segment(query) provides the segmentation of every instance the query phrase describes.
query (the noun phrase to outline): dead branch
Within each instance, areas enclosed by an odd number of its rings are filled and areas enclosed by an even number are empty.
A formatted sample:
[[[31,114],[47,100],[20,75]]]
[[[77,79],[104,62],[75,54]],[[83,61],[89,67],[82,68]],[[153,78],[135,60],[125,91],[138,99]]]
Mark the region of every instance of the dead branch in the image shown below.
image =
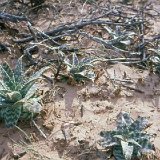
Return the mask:
[[[113,45],[112,40],[111,41],[105,40],[104,40],[101,38],[93,36],[85,32],[79,32],[81,35],[86,36],[86,37],[91,39],[92,40],[97,42],[98,43],[102,44],[106,47],[110,49],[114,49],[116,51],[123,53],[129,53],[129,51],[123,50],[116,47],[112,45],[112,43]]]
[[[160,34],[156,35],[151,39],[144,40],[144,42],[140,44],[136,47],[136,49],[140,49],[145,47],[148,43],[153,42],[156,40],[159,40],[160,38]]]
[[[9,21],[15,23],[22,21],[29,21],[28,18],[21,16],[12,15],[7,13],[1,12],[0,13],[0,20],[5,21]]]
[[[116,23],[112,21],[99,20],[95,20],[95,18],[93,19],[82,20],[84,19],[71,23],[67,23],[63,25],[58,26],[54,29],[53,30],[42,33],[38,33],[36,34],[37,38],[49,38],[46,36],[52,36],[53,40],[54,39],[61,37],[65,34],[69,32],[69,33],[71,32],[72,33],[76,32],[76,31],[81,29],[86,26],[91,25],[103,25],[105,24],[110,25],[127,26],[131,26],[134,24],[129,22],[123,23]],[[29,36],[22,39],[13,39],[14,42],[19,43],[23,43],[28,42],[34,40],[35,37],[31,36],[33,35],[27,35]],[[142,23],[140,22],[133,22],[136,24]]]
[[[37,49],[38,51],[38,47],[35,45],[33,45],[27,48],[23,51],[24,55],[29,61],[31,65],[36,65],[37,63],[32,57],[32,52],[36,51]]]

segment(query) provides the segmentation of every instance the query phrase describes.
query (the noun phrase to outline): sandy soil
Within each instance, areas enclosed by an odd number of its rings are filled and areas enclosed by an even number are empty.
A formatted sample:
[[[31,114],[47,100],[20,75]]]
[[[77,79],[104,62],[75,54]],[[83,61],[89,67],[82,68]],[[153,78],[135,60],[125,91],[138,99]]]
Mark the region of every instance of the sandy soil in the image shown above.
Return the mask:
[[[84,85],[69,85],[65,83],[56,83],[52,85],[45,81],[41,81],[41,90],[46,91],[44,95],[44,109],[41,114],[41,115],[36,118],[36,122],[41,129],[45,134],[47,138],[45,139],[35,127],[33,124],[19,123],[19,127],[25,132],[20,131],[16,128],[12,129],[6,129],[3,123],[0,124],[0,160],[7,160],[18,159],[21,160],[42,160],[100,160],[107,159],[105,152],[99,145],[98,142],[100,139],[99,133],[103,130],[113,130],[116,126],[116,117],[120,111],[130,112],[132,118],[136,119],[139,115],[148,118],[151,124],[147,131],[152,134],[156,134],[154,141],[154,143],[158,157],[159,156],[160,144],[160,94],[160,79],[158,75],[145,70],[141,70],[134,67],[119,64],[109,65],[100,63],[96,65],[103,73],[95,83],[88,83]],[[46,8],[39,11],[39,14],[32,14],[28,15],[34,20],[34,25],[40,30],[48,30],[54,25],[74,20],[81,16],[85,17],[88,13],[91,7],[89,4],[76,3],[78,4],[73,6],[66,2],[61,2],[61,4],[53,1],[53,4],[51,8]],[[6,53],[0,56],[1,61],[6,58],[11,62],[20,54],[14,49],[12,54]],[[6,33],[0,32],[1,42],[10,43],[11,36]],[[159,33],[159,28],[160,20],[153,23],[153,29],[155,33]],[[156,1],[152,1],[154,7],[160,9],[160,4],[158,0]],[[86,40],[81,45],[91,46],[95,43],[90,43]],[[19,158],[15,157],[20,153],[22,153],[25,151],[24,155]],[[15,27],[22,27],[25,32],[25,29],[22,23]],[[46,73],[47,77],[51,75],[51,73]],[[14,13],[18,12],[17,10],[13,10]],[[6,6],[6,11],[10,10]],[[57,14],[59,12],[62,14]]]

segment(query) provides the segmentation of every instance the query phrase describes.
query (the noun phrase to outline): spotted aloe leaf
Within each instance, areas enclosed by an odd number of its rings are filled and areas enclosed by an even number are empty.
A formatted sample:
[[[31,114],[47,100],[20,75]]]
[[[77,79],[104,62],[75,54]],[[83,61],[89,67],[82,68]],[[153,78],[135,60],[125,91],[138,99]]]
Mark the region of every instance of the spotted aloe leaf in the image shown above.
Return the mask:
[[[148,120],[146,119],[148,118],[142,117],[138,117],[137,120],[132,123],[130,127],[130,130],[143,130],[147,128],[149,124]]]
[[[109,148],[114,146],[118,144],[117,139],[115,136],[116,135],[122,134],[118,132],[120,131],[101,131],[100,134],[101,138],[102,136],[103,138],[101,141],[101,145],[106,148]]]
[[[1,65],[0,66],[1,75],[4,83],[8,88],[12,90],[13,89],[15,88],[15,79],[14,74],[12,70],[6,61],[5,63],[4,63]]]
[[[25,79],[24,81],[25,76],[24,73],[25,75],[24,71],[22,59],[22,57],[20,57],[17,61],[15,69],[13,69],[14,73],[15,80],[17,85],[17,88],[18,90],[20,86],[21,88],[21,84],[24,83]]]
[[[7,93],[12,92],[9,90],[2,90],[4,89],[0,90],[0,97],[4,99],[7,99]]]
[[[129,143],[121,140],[121,143],[123,154],[126,160],[131,160],[133,152],[134,147],[129,145]]]
[[[79,61],[77,55],[74,53],[73,52],[72,59],[72,63],[73,67],[79,65]]]
[[[35,83],[37,80],[41,78],[42,73],[43,73],[51,67],[48,66],[46,67],[45,67],[41,69],[31,76],[27,82],[23,84],[21,90],[20,91],[23,96],[25,96],[30,89]]]
[[[28,100],[23,106],[24,109],[34,113],[39,113],[41,111],[42,107],[40,103],[39,102],[40,99],[38,98],[32,98]]]
[[[114,156],[116,159],[117,160],[126,160],[126,159],[123,153],[122,147],[119,145],[113,147],[113,151],[112,151]]]
[[[20,92],[16,91],[14,91],[6,93],[7,100],[10,102],[14,102],[18,101],[22,99],[22,94],[21,96]]]
[[[29,88],[26,94],[25,97],[26,101],[27,100],[35,96],[36,93],[39,87],[39,85],[34,83],[30,88],[30,90]]]
[[[42,73],[48,69],[49,69],[49,67],[45,67],[41,69],[32,75],[30,78],[26,77],[24,70],[23,72],[22,58],[20,58],[17,63],[16,67],[13,69],[9,68],[11,67],[6,62],[1,65],[0,66],[0,72],[1,76],[0,85],[0,119],[4,121],[7,127],[12,127],[17,124],[18,120],[21,119],[26,119],[31,118],[36,114],[34,113],[39,113],[42,108],[41,104],[39,103],[40,99],[40,98],[35,95],[38,88],[36,81],[40,78],[41,78]]]
[[[4,99],[6,101],[10,102],[14,102],[20,100],[22,98],[22,94],[21,96],[20,92],[16,91],[4,90],[0,90],[0,97]]]
[[[17,123],[20,117],[21,113],[21,106],[17,106],[17,107],[12,108],[14,107],[6,107],[2,109],[4,110],[1,110],[1,119],[2,117],[5,123],[6,127],[11,128],[9,127],[14,127]]]
[[[7,88],[7,87],[4,81],[2,80],[0,80],[0,90],[6,90]]]
[[[20,92],[24,98],[25,96],[35,83],[37,80],[38,79],[34,79],[31,81],[29,81],[24,84],[21,89]]]
[[[84,58],[80,61],[79,65],[82,66],[89,67],[93,67],[93,63],[97,60],[99,59],[96,59],[92,58],[94,59],[90,58]]]
[[[133,122],[133,121],[128,113],[124,112],[122,112],[118,114],[117,119],[117,130],[121,130],[130,126]]]
[[[44,72],[49,69],[51,68],[48,66],[41,68],[40,70],[36,72],[32,75],[31,76],[28,81],[27,83],[28,83],[35,80],[39,79]]]
[[[78,58],[76,54],[74,52],[72,55],[72,63],[67,57],[64,61],[64,63],[67,67],[67,71],[68,73],[62,76],[63,77],[67,78],[67,74],[68,74],[68,77],[71,78],[77,82],[83,82],[88,80],[92,80],[92,81],[94,80],[96,76],[94,70],[93,71],[94,65],[92,64],[99,60],[98,59],[90,58],[84,58],[80,60]]]
[[[7,103],[3,100],[1,100],[0,105],[0,109],[10,107],[12,106],[12,103]],[[1,115],[0,117],[1,119]]]
[[[148,121],[146,118],[142,117],[138,117],[135,121],[131,118],[129,114],[125,112],[121,112],[117,117],[117,126],[116,130],[112,131],[104,131],[99,134],[103,137],[101,141],[100,142],[101,145],[106,148],[112,150],[114,157],[118,160],[127,160],[136,159],[142,157],[144,153],[145,154],[154,153],[154,147],[150,140],[152,136],[143,131],[148,125]]]

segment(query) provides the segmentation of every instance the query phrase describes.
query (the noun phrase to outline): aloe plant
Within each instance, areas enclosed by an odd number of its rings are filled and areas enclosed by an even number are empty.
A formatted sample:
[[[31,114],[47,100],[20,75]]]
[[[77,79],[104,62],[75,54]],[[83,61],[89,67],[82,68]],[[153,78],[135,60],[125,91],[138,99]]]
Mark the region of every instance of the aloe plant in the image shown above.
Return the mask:
[[[109,42],[107,43],[121,49],[126,49],[127,46],[130,46],[131,42],[136,34],[133,32],[132,32],[122,31],[124,32],[120,31],[120,30],[119,26],[117,26],[115,31],[114,31],[110,28],[109,27],[105,27],[105,29],[109,34],[111,36],[111,40],[106,41]]]
[[[62,75],[62,79],[68,79],[70,78],[79,83],[80,82],[82,82],[90,80],[94,81],[93,80],[95,79],[96,75],[94,71],[93,72],[94,65],[93,65],[97,60],[98,62],[98,59],[84,58],[80,60],[78,58],[76,54],[74,52],[72,55],[72,61],[71,61],[67,58],[64,59],[64,63],[66,66],[66,72],[67,70],[66,74],[64,74]]]
[[[40,99],[40,97],[35,96],[38,86],[36,82],[40,77],[42,73],[48,69],[49,69],[49,67],[45,67],[41,69],[28,78],[26,76],[24,71],[23,70],[22,62],[22,58],[20,58],[17,63],[17,64],[14,69],[11,69],[11,68],[7,62],[4,62],[4,63],[0,65],[0,74],[1,78],[0,83],[0,119],[4,121],[7,128],[8,127],[12,127],[16,125],[19,119],[24,119],[31,118],[37,113],[39,113],[42,108],[41,104],[39,103]]]
[[[151,55],[149,59],[150,61],[151,66],[152,64],[151,68],[153,68],[153,72],[154,71],[159,74],[160,74],[160,44],[157,49],[148,49],[148,50],[153,52],[154,54],[152,57]]]
[[[151,137],[153,137],[142,130],[146,129],[148,126],[148,121],[146,118],[142,117],[138,117],[137,120],[133,121],[135,120],[131,119],[129,114],[125,112],[121,112],[117,117],[117,129],[112,131],[103,131],[99,134],[103,137],[100,143],[102,146],[112,151],[113,156],[118,160],[124,160],[139,159],[144,155],[149,154],[154,152],[154,147],[150,140]]]

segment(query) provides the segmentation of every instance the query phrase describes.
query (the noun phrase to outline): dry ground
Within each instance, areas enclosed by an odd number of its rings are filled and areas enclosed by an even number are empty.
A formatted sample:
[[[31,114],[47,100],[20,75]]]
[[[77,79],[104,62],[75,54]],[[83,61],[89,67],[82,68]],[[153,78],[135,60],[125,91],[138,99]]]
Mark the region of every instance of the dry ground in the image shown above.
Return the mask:
[[[6,129],[3,123],[0,124],[0,160],[9,160],[16,159],[16,154],[27,152],[18,160],[32,160],[36,159],[53,160],[100,160],[107,159],[105,152],[97,143],[100,138],[99,133],[103,130],[111,130],[115,128],[117,114],[121,111],[128,111],[134,119],[135,118],[140,115],[148,118],[151,125],[148,129],[148,132],[156,135],[154,142],[157,154],[160,149],[160,96],[160,80],[159,76],[146,70],[140,70],[133,66],[127,66],[118,63],[113,65],[104,63],[100,63],[96,65],[103,73],[95,83],[88,83],[84,85],[69,85],[65,83],[56,83],[53,85],[47,83],[49,82],[41,81],[41,90],[46,91],[44,101],[44,109],[40,116],[36,120],[36,122],[47,137],[46,140],[32,124],[26,124],[22,123],[18,125],[25,133],[17,129]],[[39,30],[46,30],[58,24],[78,19],[80,17],[86,17],[91,9],[91,5],[73,1],[59,2],[61,1],[46,1],[51,4],[52,4],[50,8],[43,8],[37,12],[39,14],[31,13],[27,13],[34,23],[34,26]],[[20,54],[18,50],[12,50],[12,54],[5,53],[4,55],[0,55],[0,60],[6,59],[11,62]],[[12,45],[11,36],[6,32],[0,32],[1,41]],[[153,24],[152,32],[159,33],[160,18],[158,22],[157,19]],[[95,43],[86,41],[81,42],[81,46],[87,46],[87,48],[94,48]],[[158,1],[150,1],[154,4],[153,7],[160,9],[160,2]],[[11,6],[10,6],[0,8],[11,13]],[[17,13],[21,8],[17,8],[20,6],[14,6],[13,13]],[[25,32],[25,28],[21,22],[15,28],[19,27]],[[46,73],[47,77],[52,73]],[[14,49],[15,45],[10,48]],[[98,147],[101,150],[97,150]],[[28,135],[29,141],[27,138]]]

